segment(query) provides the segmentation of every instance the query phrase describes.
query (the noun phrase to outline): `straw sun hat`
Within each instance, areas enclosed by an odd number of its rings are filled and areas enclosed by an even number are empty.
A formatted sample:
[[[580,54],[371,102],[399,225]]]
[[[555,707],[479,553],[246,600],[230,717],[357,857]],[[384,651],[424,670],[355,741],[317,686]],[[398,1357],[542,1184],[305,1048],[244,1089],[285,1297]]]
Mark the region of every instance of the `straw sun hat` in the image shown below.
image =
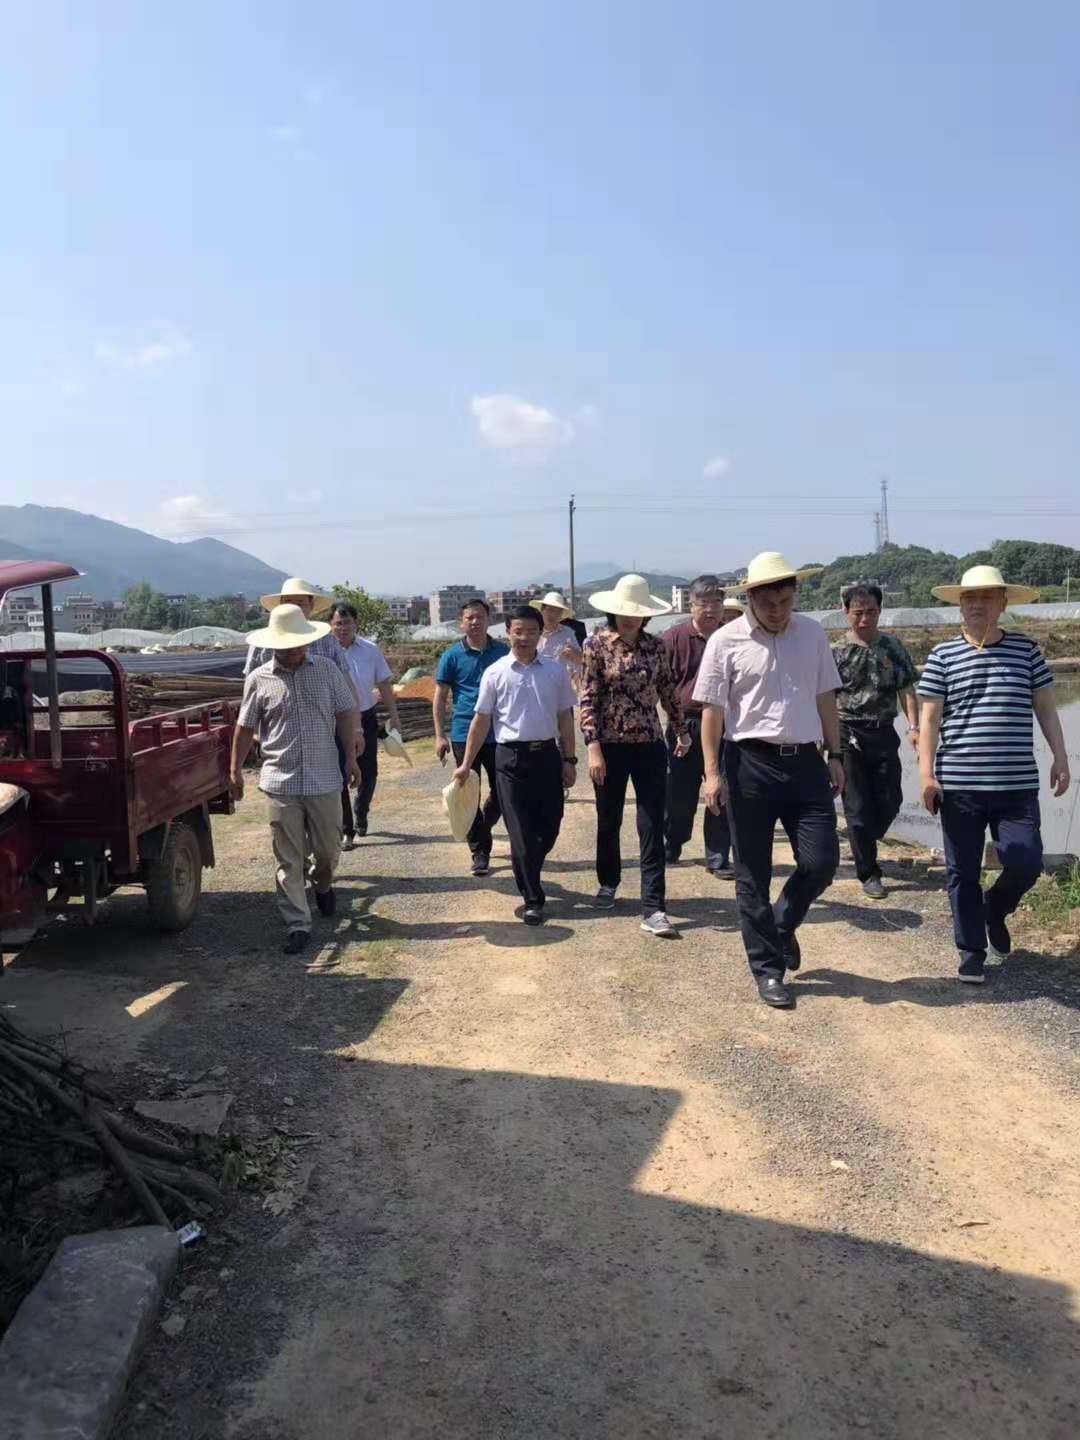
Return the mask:
[[[1005,589],[1007,604],[1032,603],[1039,598],[1039,590],[1028,586],[1006,583],[997,567],[989,565],[978,565],[965,571],[959,585],[946,585],[933,587],[931,594],[946,603],[957,604],[963,592],[978,589]]]
[[[791,580],[798,581],[821,572],[824,567],[818,566],[795,570],[780,552],[762,552],[753,558],[749,564],[746,577],[732,588],[744,592],[763,586],[779,584]]]
[[[479,777],[475,771],[470,770],[465,782],[460,784],[453,779],[442,791],[443,805],[448,817],[453,838],[458,841],[466,840],[478,810],[479,805],[480,785]]]
[[[248,646],[274,650],[284,650],[307,645],[330,633],[330,626],[326,622],[306,620],[299,606],[292,604],[281,604],[273,608],[270,613],[268,626],[248,633],[246,637]]]
[[[555,589],[540,597],[529,602],[532,607],[538,609],[545,606],[559,608],[562,612],[561,619],[573,618],[575,613],[562,594]]]
[[[595,609],[608,614],[632,617],[648,618],[670,613],[673,606],[650,593],[647,581],[641,575],[627,574],[620,578],[613,589],[592,594],[589,598],[590,603]]]
[[[732,596],[725,596],[721,608],[723,610],[730,610],[741,614],[745,613],[745,607],[741,602]]]
[[[281,604],[293,602],[297,597],[310,596],[315,600],[312,615],[320,615],[326,612],[334,602],[333,597],[321,593],[316,587],[300,577],[291,577],[284,582],[280,593],[263,596],[260,602],[263,608],[269,611]]]

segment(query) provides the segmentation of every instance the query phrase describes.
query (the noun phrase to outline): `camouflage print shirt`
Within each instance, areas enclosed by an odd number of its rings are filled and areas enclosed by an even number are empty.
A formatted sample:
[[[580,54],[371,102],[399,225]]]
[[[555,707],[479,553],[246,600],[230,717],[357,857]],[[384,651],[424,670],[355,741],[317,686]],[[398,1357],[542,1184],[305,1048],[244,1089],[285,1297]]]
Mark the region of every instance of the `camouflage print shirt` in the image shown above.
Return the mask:
[[[860,644],[846,637],[831,646],[843,685],[837,696],[841,721],[866,722],[890,721],[897,715],[897,696],[899,692],[914,685],[916,681],[915,667],[905,646],[893,636],[879,633],[871,645]]]

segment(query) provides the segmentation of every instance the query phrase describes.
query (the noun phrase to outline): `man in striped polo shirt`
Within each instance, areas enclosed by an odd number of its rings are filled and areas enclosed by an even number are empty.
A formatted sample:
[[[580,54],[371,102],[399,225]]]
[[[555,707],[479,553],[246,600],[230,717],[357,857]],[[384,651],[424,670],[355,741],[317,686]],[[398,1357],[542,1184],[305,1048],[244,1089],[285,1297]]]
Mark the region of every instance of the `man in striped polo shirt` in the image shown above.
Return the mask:
[[[983,983],[987,943],[1001,956],[1012,949],[1007,919],[1042,872],[1042,846],[1038,792],[1039,780],[1033,746],[1033,713],[1052,751],[1050,783],[1056,797],[1065,793],[1070,779],[1066,750],[1053,692],[1053,677],[1036,643],[1018,631],[1005,632],[998,622],[1007,604],[1035,600],[1039,592],[1021,585],[1007,585],[996,567],[980,565],[966,571],[959,586],[937,586],[932,594],[948,603],[960,604],[962,635],[932,649],[918,687],[921,701],[920,764],[923,802],[932,815],[940,812],[955,940],[960,953],[959,980],[974,984]],[[984,895],[981,879],[985,834],[988,827],[1003,869]]]

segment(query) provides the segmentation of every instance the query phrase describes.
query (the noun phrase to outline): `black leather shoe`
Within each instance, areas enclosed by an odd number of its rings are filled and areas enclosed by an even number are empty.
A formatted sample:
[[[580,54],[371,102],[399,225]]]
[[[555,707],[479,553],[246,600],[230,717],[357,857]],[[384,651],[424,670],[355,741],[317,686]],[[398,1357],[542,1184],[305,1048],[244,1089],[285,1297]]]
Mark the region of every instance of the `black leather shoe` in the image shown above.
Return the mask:
[[[523,911],[522,918],[525,924],[532,926],[539,926],[543,920],[543,912],[541,907],[537,906],[528,906]]]
[[[335,915],[336,905],[335,891],[331,888],[325,892],[315,892],[315,898],[318,910],[325,918]]]
[[[801,951],[796,936],[792,934],[781,933],[780,937],[785,960],[785,968],[793,972],[798,971],[801,965]]]
[[[358,837],[366,837],[368,833],[368,823],[366,819],[362,820],[357,820],[356,825],[355,832]]]
[[[780,979],[774,976],[768,976],[757,980],[758,989],[760,998],[768,1005],[775,1008],[791,1008],[794,1003],[792,995]]]
[[[283,947],[284,953],[292,955],[300,953],[305,947],[309,938],[309,932],[301,930],[294,930],[289,932]]]

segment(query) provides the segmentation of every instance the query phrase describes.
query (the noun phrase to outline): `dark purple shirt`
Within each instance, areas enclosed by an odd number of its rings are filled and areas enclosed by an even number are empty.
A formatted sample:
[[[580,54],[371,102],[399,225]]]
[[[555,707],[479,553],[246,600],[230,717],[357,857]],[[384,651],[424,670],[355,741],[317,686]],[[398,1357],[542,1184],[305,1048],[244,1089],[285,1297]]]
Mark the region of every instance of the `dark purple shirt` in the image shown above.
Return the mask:
[[[667,651],[675,685],[684,713],[699,716],[703,706],[693,698],[694,687],[708,640],[696,630],[692,622],[688,622],[668,628],[661,636],[661,641]]]

